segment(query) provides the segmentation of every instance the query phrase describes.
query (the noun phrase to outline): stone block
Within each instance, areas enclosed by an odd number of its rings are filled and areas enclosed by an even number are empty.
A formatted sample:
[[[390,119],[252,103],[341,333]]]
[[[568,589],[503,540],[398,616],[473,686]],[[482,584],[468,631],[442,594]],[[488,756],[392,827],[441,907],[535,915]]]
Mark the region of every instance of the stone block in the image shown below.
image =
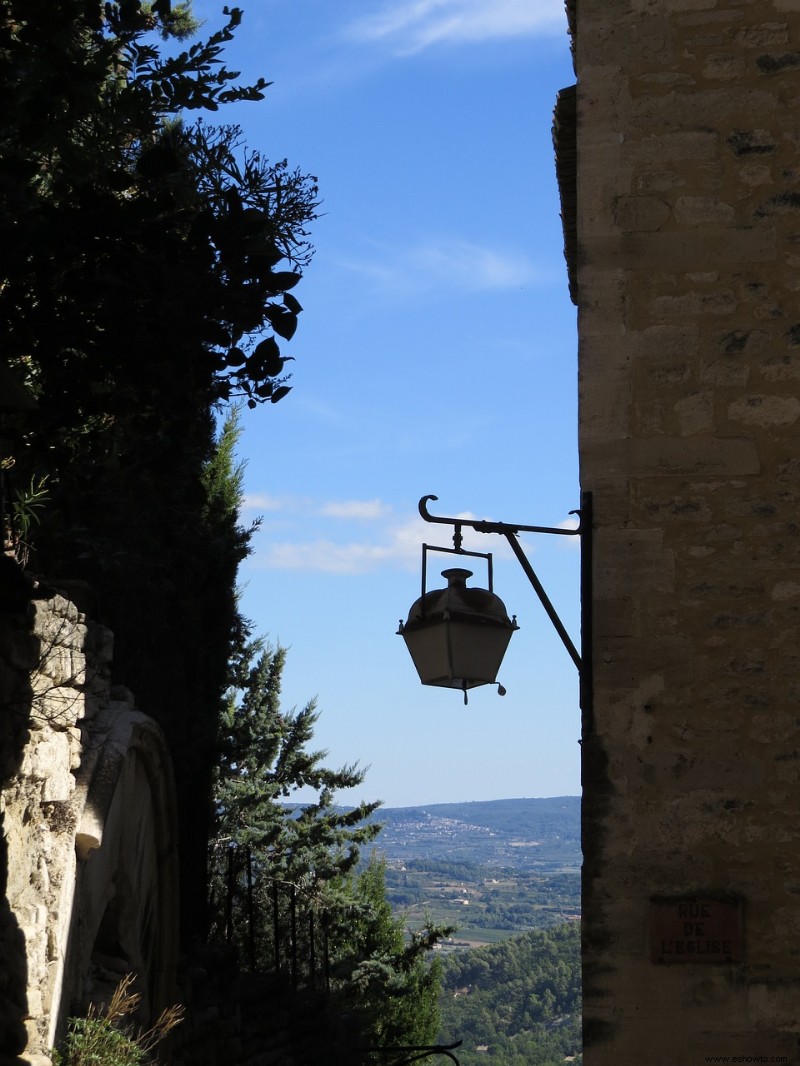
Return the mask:
[[[727,355],[734,356],[741,354],[747,356],[758,354],[770,348],[771,344],[770,333],[763,329],[726,329],[714,338],[720,350]]]
[[[630,139],[627,145],[627,153],[631,163],[638,164],[663,164],[667,162],[681,163],[690,162],[713,162],[719,153],[719,136],[713,129],[701,130],[696,129],[678,130],[673,131],[669,129],[659,134],[648,133],[639,138]]]
[[[750,365],[736,362],[718,360],[702,366],[700,372],[700,381],[705,384],[731,388],[740,388],[747,384],[751,371]]]
[[[668,359],[673,366],[676,360],[688,360],[681,364],[680,380],[686,380],[691,373],[691,364],[689,358],[696,352],[700,337],[700,331],[696,323],[670,323],[661,323],[638,330],[629,330],[628,337],[634,354],[641,357],[656,360]]]
[[[674,584],[674,557],[672,552],[665,550],[662,529],[618,529],[605,527],[596,529],[593,540],[594,564],[594,592],[600,596],[638,595],[643,588],[659,588],[672,591]],[[625,574],[615,570],[614,561],[621,554],[626,559]]]
[[[710,521],[713,513],[707,497],[700,495],[678,495],[661,492],[654,496],[642,493],[638,499],[643,515],[663,526],[677,522],[682,523],[706,523]]]
[[[581,416],[588,439],[605,438],[610,434],[614,436],[627,435],[630,424],[630,383],[628,375],[623,373],[615,376],[617,388],[611,387],[606,378],[606,387],[601,390],[581,390],[580,395]]]
[[[740,56],[727,53],[707,55],[702,71],[703,77],[713,81],[730,81],[740,78],[747,68],[746,60]]]
[[[708,432],[712,429],[714,416],[713,396],[708,391],[696,393],[683,397],[674,404],[674,410],[678,418],[680,429],[682,435],[689,435]]]
[[[667,193],[686,185],[686,178],[678,170],[669,168],[649,171],[637,175],[635,185],[636,190],[642,194]]]
[[[750,394],[732,402],[728,407],[728,418],[732,421],[751,426],[770,427],[793,425],[800,416],[800,398],[794,396]]]
[[[639,631],[634,604],[629,597],[619,596],[615,597],[597,596],[593,599],[592,614],[593,632],[601,639],[608,637],[626,637],[638,635]]]
[[[683,225],[693,226],[705,224],[731,225],[735,217],[735,210],[730,204],[716,198],[701,196],[680,196],[675,203],[675,217],[678,222]]]
[[[738,173],[740,181],[746,185],[753,187],[768,184],[772,184],[773,180],[772,168],[765,164],[758,164],[752,163],[741,167]]]
[[[787,352],[773,357],[764,361],[761,365],[760,372],[763,379],[768,382],[789,381],[795,381],[800,380],[800,355]]]
[[[793,580],[782,580],[773,585],[770,591],[770,598],[774,601],[785,601],[791,599],[800,599],[800,582]]]
[[[31,711],[32,717],[49,724],[52,729],[64,730],[72,726],[84,716],[84,701],[82,693],[72,688],[45,684],[37,687],[41,690],[35,693]]]
[[[660,271],[684,272],[687,264],[695,264],[699,271],[729,271],[734,264],[752,265],[757,263],[774,262],[777,258],[777,236],[774,228],[755,225],[730,228],[723,231],[663,230],[651,233],[630,233],[612,238],[602,233],[590,238],[583,236],[587,264],[619,269],[626,263],[633,269],[648,263],[647,269],[651,270],[654,262]]]
[[[736,33],[735,43],[738,48],[747,49],[762,49],[782,46],[789,42],[789,26],[785,19],[780,21],[768,22],[742,28]]]
[[[599,474],[628,478],[642,478],[679,475],[693,477],[754,475],[760,471],[761,465],[755,441],[743,438],[700,437],[688,438],[655,437],[647,439],[608,441],[597,441],[584,458],[584,472],[590,479],[595,469]]]
[[[706,314],[723,315],[730,315],[737,309],[738,303],[735,292],[729,289],[710,293],[699,291],[689,291],[678,294],[657,296],[649,302],[648,309],[652,318],[657,319],[674,317],[681,318],[697,318]]]
[[[70,753],[69,737],[65,733],[48,731],[25,749],[23,760],[20,772],[23,777],[31,780],[44,782],[46,794],[42,793],[42,798],[48,800],[67,799],[74,786],[74,779],[69,771]]]
[[[773,92],[747,87],[707,89],[701,92],[678,91],[660,96],[643,97],[632,101],[630,120],[632,126],[648,132],[653,129],[694,131],[699,129],[724,130],[733,124],[742,125],[744,116],[751,116],[762,123],[773,115],[777,107],[777,99]]]
[[[686,383],[694,372],[694,368],[689,361],[671,361],[653,358],[647,364],[639,369],[638,377],[646,377],[653,386],[660,387],[682,385]],[[656,402],[664,403],[664,396],[655,397]]]
[[[612,203],[612,211],[614,222],[621,230],[629,232],[636,231],[658,231],[667,221],[671,215],[671,208],[668,202],[662,198],[654,195],[627,195],[616,197]]]

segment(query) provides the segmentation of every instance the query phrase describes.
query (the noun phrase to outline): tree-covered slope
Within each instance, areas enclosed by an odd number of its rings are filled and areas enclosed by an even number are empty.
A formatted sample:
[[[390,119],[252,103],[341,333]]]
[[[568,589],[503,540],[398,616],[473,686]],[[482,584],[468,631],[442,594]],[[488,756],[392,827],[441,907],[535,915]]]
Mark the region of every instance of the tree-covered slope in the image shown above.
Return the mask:
[[[441,1042],[464,1041],[457,1054],[463,1066],[561,1066],[566,1061],[581,1063],[580,923],[575,922],[514,937],[492,947],[453,954],[444,960],[443,977]]]

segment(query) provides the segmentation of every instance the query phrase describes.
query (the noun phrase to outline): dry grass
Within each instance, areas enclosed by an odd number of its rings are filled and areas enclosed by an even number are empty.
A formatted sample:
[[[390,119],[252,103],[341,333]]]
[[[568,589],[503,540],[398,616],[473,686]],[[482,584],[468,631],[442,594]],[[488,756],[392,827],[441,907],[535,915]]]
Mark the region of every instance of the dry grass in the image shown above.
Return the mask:
[[[89,1007],[86,1018],[71,1019],[64,1052],[54,1054],[54,1063],[59,1066],[136,1066],[150,1060],[154,1050],[184,1018],[184,1007],[175,1005],[163,1011],[151,1028],[137,1032],[124,1022],[137,1011],[142,995],[132,990],[136,975],[128,974],[119,982],[108,1005],[101,1009],[93,1005]]]

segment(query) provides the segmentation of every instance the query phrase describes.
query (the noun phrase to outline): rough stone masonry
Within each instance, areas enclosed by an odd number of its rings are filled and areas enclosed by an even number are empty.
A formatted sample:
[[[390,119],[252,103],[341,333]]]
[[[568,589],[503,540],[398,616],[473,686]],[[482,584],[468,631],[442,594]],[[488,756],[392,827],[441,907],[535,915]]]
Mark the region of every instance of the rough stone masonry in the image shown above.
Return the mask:
[[[799,0],[578,0],[572,21],[577,79],[576,299],[579,312],[580,457],[582,488],[593,492],[593,717],[584,723],[584,1015],[586,1066],[702,1064],[705,1055],[772,1056],[769,1061],[798,1062],[800,975],[800,13]],[[731,909],[725,936],[681,932],[680,904]],[[716,957],[701,959],[689,942],[717,944]],[[656,928],[670,952],[652,950]]]
[[[126,972],[136,973],[143,998],[142,1022],[173,1001],[177,945],[176,836],[171,765],[162,734],[154,722],[136,710],[130,692],[110,687],[112,633],[83,615],[71,601],[57,595],[52,600],[32,602],[26,611],[0,614],[0,964],[0,1062],[49,1066],[49,1051],[63,1033],[67,1016],[82,1013],[88,1002],[102,1000]]]

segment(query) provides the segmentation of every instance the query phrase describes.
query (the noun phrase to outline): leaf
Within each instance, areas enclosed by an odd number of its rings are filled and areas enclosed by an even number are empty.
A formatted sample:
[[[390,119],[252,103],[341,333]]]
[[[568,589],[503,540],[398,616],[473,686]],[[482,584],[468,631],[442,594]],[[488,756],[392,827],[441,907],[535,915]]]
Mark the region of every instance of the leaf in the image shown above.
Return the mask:
[[[231,366],[241,366],[246,361],[246,356],[244,352],[241,348],[235,346],[230,348],[227,354],[226,365]]]
[[[276,305],[269,305],[265,310],[264,314],[277,334],[286,340],[290,340],[296,331],[297,327],[297,315],[292,312],[280,307]]]
[[[301,280],[302,276],[300,273],[291,271],[281,271],[271,274],[271,280],[275,286],[275,291],[283,293],[287,290],[292,288]]]
[[[251,259],[258,260],[269,268],[272,267],[284,258],[283,252],[271,241],[253,236],[247,240],[244,248],[245,252]],[[265,275],[265,280],[272,280],[271,268]]]
[[[271,403],[277,403],[288,394],[291,390],[290,386],[283,385],[274,391],[271,397]]]
[[[300,313],[303,309],[298,300],[290,293],[286,293],[284,296],[283,301],[285,307],[292,312],[296,314]]]
[[[261,374],[270,377],[275,377],[280,374],[283,368],[284,362],[274,337],[270,337],[258,344],[253,354],[259,365]]]

